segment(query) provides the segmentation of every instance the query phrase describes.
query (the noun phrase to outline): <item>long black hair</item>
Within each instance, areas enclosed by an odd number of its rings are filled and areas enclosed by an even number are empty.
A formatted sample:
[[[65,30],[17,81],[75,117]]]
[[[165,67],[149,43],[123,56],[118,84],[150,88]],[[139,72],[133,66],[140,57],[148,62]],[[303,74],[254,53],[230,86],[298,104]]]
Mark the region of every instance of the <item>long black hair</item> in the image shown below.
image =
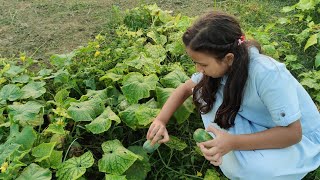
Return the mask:
[[[223,91],[224,91],[223,101],[221,105],[218,109],[214,121],[221,127],[227,129],[234,125],[234,121],[235,117],[238,112],[241,105],[245,86],[248,76],[248,68],[249,62],[248,47],[249,41],[243,41],[243,35],[239,22],[233,16],[220,12],[208,12],[197,20],[183,35],[183,41],[186,47],[191,49],[191,50],[208,54],[220,61],[229,53],[234,54],[234,59],[232,65],[227,73],[228,77]],[[202,79],[195,87],[193,91],[193,100],[200,113],[208,113],[212,108],[216,100],[215,96],[220,84],[221,78],[214,78],[204,75]]]

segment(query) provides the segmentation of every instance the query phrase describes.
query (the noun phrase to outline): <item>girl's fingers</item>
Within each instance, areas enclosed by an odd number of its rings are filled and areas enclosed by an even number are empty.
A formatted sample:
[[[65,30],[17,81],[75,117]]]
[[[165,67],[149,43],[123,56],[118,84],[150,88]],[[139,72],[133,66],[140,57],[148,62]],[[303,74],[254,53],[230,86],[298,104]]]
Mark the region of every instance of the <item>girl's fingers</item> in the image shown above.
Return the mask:
[[[209,149],[210,148],[215,146],[216,144],[216,140],[214,139],[200,143],[202,144],[207,148]]]
[[[204,155],[204,156],[207,160],[211,162],[212,161],[218,161],[221,157],[219,153],[213,156],[211,155]]]
[[[169,141],[169,136],[167,132],[165,132],[163,137],[164,138],[158,141],[160,143],[164,143]]]
[[[148,130],[147,135],[147,139],[152,139],[150,138],[151,134],[151,133],[155,125],[152,123]]]
[[[222,163],[222,157],[221,157],[216,161],[211,161],[209,162],[215,166],[220,166]]]
[[[149,138],[150,139],[154,139],[154,137],[158,134],[159,134],[160,127],[159,126],[155,126],[155,128],[154,126],[150,133]]]
[[[205,145],[200,145],[200,150],[201,148],[202,153],[208,156],[213,156],[217,154],[218,152],[218,148],[217,147],[213,147],[209,149],[204,146]]]
[[[156,133],[154,137],[152,137],[151,145],[152,144],[153,145],[160,140],[163,139],[164,135],[163,137],[164,131],[165,128],[163,127],[161,128],[159,128]]]

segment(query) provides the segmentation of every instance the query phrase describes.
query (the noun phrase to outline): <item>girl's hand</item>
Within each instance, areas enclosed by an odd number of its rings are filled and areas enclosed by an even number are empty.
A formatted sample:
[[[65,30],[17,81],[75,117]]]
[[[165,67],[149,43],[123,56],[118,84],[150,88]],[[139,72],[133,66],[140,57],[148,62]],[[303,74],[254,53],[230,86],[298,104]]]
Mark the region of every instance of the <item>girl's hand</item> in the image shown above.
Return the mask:
[[[222,156],[226,154],[232,150],[233,144],[233,135],[230,134],[226,132],[220,130],[212,126],[209,126],[206,130],[215,134],[215,138],[206,142],[198,143],[198,145],[203,154],[206,159],[210,161],[210,163],[216,166],[221,164],[222,162]]]
[[[151,143],[151,145],[153,145],[157,142],[160,143],[164,143],[169,141],[169,136],[166,127],[165,123],[164,123],[160,120],[156,118],[152,123],[149,128],[147,134],[147,138],[148,140],[152,140]]]

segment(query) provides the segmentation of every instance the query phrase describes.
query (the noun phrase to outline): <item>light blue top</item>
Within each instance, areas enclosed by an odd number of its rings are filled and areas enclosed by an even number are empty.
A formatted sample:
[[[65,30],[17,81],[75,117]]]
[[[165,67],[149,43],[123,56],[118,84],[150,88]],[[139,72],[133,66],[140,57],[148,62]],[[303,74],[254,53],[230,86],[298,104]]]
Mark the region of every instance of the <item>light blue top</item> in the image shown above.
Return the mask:
[[[223,157],[223,163],[220,167],[226,176],[231,179],[243,179],[247,180],[252,179],[268,179],[291,180],[300,179],[309,172],[317,168],[320,164],[320,114],[310,96],[302,86],[291,74],[286,68],[284,64],[260,53],[254,46],[249,49],[249,58],[250,56],[248,78],[245,86],[242,104],[235,120],[235,125],[226,131],[232,134],[247,134],[259,132],[277,126],[286,126],[297,120],[301,121],[303,137],[300,143],[287,148],[279,149],[244,151],[233,151]],[[216,102],[211,111],[206,114],[201,115],[205,127],[212,125],[218,126],[213,122],[217,109],[221,105],[223,98],[223,89],[228,77],[224,76],[221,81],[221,85],[216,94]],[[196,73],[190,78],[193,82],[198,83],[204,74]]]

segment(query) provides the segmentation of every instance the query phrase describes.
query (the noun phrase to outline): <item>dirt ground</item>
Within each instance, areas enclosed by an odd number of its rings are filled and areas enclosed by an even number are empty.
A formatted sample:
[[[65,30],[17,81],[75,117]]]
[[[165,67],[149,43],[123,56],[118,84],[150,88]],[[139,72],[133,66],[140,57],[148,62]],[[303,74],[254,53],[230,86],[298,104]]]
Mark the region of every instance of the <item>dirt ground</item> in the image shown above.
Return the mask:
[[[273,11],[278,12],[280,7],[286,4],[293,4],[294,0],[260,0],[256,1],[252,0],[154,0],[0,0],[0,57],[17,57],[21,53],[25,53],[26,55],[35,59],[46,60],[53,54],[62,54],[70,52],[79,46],[85,45],[99,33],[104,31],[116,17],[114,17],[113,8],[115,6],[119,8],[121,12],[138,6],[142,4],[156,4],[164,10],[172,10],[174,14],[180,13],[184,15],[193,16],[199,15],[213,8],[230,12],[231,10],[235,15],[253,13],[248,20],[254,23],[261,21],[262,16]],[[239,9],[240,6],[245,7],[245,9]]]
[[[162,9],[171,10],[192,16],[196,15],[204,11],[213,6],[212,0],[201,0],[197,1],[197,5],[193,4],[196,1],[191,1],[179,0],[147,0],[143,1],[139,0],[52,0],[2,0],[0,3],[0,57],[12,57],[17,56],[21,53],[26,53],[27,56],[31,56],[35,59],[47,59],[54,53],[60,54],[67,53],[79,46],[84,45],[107,27],[109,21],[112,20],[112,6],[118,6],[122,11],[144,4],[150,4],[157,3]]]

